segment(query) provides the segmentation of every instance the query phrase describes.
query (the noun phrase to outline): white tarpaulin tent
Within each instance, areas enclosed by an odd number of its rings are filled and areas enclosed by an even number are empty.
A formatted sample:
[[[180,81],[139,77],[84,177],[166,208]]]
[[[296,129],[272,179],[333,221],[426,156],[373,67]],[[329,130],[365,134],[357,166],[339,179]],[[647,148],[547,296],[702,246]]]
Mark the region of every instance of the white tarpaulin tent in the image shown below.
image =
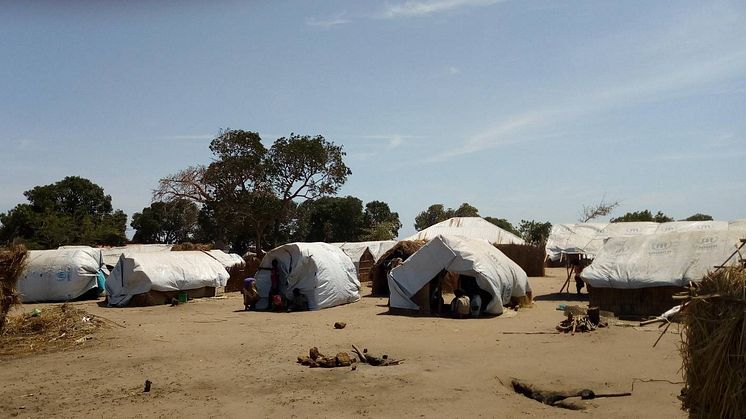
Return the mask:
[[[442,270],[474,277],[479,287],[494,297],[483,311],[490,314],[502,314],[504,305],[509,303],[512,297],[522,297],[531,292],[527,276],[524,270],[487,241],[455,236],[437,236],[411,256],[401,265],[393,269],[389,274],[388,281],[390,292],[390,307],[416,310],[420,307],[410,299]]]
[[[526,244],[523,239],[487,221],[480,217],[454,217],[433,225],[405,239],[406,240],[424,240],[428,241],[433,239],[439,235],[448,236],[459,236],[474,239],[480,239],[485,240],[491,243],[502,244]]]
[[[181,291],[206,287],[224,287],[228,281],[229,275],[224,266],[210,255],[200,251],[162,252],[134,253],[127,252],[122,255],[106,281],[106,287],[109,305],[122,306],[127,305],[133,296],[151,291]]]
[[[171,251],[173,245],[169,244],[130,244],[128,245],[115,247],[101,248],[105,265],[113,267],[118,263],[120,256],[126,252],[133,253],[142,253],[165,252]]]
[[[606,288],[635,289],[662,286],[686,286],[689,281],[698,281],[715,266],[723,263],[736,248],[740,238],[744,237],[744,231],[732,230],[701,229],[690,231],[676,231],[668,233],[644,235],[635,237],[610,237],[591,264],[582,271],[581,278],[593,287]]]
[[[18,280],[18,290],[22,302],[65,301],[76,299],[91,291],[97,296],[102,291],[105,274],[109,274],[104,265],[101,250],[88,247],[78,246],[51,250],[29,251],[28,264],[23,276]]]
[[[369,250],[376,262],[381,255],[396,245],[397,241],[393,240],[387,240],[383,241],[348,242],[340,243],[331,243],[339,248],[350,257],[357,271],[360,260],[366,249]]]
[[[290,243],[278,247],[267,253],[262,260],[260,267],[256,275],[257,289],[261,298],[258,308],[263,309],[268,306],[268,299],[271,286],[271,275],[272,261],[276,259],[284,281],[280,287],[286,298],[291,298],[293,289],[297,288],[308,298],[309,310],[316,310],[354,302],[360,300],[360,290],[361,286],[356,274],[352,261],[339,247],[326,243]]]
[[[244,259],[240,255],[233,253],[227,253],[221,250],[214,249],[206,252],[218,261],[227,269],[229,269],[237,266],[241,266],[245,264]]]
[[[561,224],[553,226],[546,244],[546,254],[549,259],[555,261],[560,259],[563,254],[581,254],[593,258],[597,255],[607,239],[611,237],[631,237],[643,235],[658,234],[679,231],[698,231],[729,230],[729,223],[724,221],[676,221],[665,223],[643,222],[597,223]]]

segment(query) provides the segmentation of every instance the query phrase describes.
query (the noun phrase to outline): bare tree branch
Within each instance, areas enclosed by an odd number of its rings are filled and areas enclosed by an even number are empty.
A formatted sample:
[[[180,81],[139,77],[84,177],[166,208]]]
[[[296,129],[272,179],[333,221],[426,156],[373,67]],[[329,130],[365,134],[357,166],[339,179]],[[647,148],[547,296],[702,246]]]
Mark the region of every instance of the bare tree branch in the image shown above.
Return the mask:
[[[577,220],[583,223],[587,222],[596,218],[610,214],[614,209],[620,205],[620,201],[606,202],[606,195],[604,195],[599,203],[595,205],[586,206],[584,205],[580,213],[580,218]]]
[[[153,201],[170,201],[177,198],[184,198],[199,203],[206,203],[210,198],[210,188],[205,181],[206,166],[193,166],[163,178],[159,180],[158,186],[153,192]]]

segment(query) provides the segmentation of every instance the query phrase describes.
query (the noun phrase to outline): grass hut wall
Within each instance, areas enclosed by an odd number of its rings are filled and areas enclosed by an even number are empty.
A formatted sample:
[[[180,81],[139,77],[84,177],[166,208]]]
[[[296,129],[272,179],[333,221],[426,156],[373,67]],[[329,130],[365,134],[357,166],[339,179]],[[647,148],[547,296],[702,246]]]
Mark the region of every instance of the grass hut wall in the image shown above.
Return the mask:
[[[381,256],[373,266],[368,274],[371,281],[372,289],[371,294],[378,296],[389,296],[388,278],[388,274],[392,267],[391,265],[394,260],[398,258],[405,260],[407,259],[418,250],[426,244],[425,240],[405,240],[399,242]]]
[[[706,276],[694,291],[695,296],[687,302],[682,311],[683,326],[681,351],[685,383],[681,398],[684,408],[689,411],[690,418],[741,418],[746,417],[746,344],[746,272],[743,268],[719,269]]]
[[[724,262],[735,249],[743,232],[726,230],[712,231],[682,231],[633,237],[615,237],[609,238],[592,263],[582,271],[581,277],[588,285],[591,304],[616,314],[645,315],[658,315],[675,305],[671,297],[673,293],[693,282],[698,282],[715,266]]]
[[[545,275],[545,249],[539,246],[535,246],[528,244],[494,244],[498,249],[521,267],[529,277],[541,277]]]
[[[20,303],[20,299],[16,291],[17,283],[25,270],[28,253],[25,247],[21,245],[17,245],[4,249],[0,249],[0,333],[4,328],[7,316],[12,307]]]

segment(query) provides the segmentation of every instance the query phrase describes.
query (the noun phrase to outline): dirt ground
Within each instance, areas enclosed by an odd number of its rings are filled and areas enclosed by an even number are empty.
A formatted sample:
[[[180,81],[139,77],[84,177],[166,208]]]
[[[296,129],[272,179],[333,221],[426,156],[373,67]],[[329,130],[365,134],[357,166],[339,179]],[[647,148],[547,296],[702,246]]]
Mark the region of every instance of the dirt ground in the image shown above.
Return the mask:
[[[530,279],[536,300],[534,307],[520,310],[516,315],[484,319],[456,319],[394,316],[387,314],[386,299],[365,297],[358,303],[319,311],[287,314],[243,312],[240,294],[232,293],[223,298],[194,301],[174,307],[105,308],[94,302],[75,303],[82,308],[126,327],[109,327],[81,346],[61,352],[0,358],[0,417],[463,417],[603,417],[607,418],[684,417],[677,397],[682,385],[659,381],[636,381],[631,397],[590,400],[586,411],[571,411],[543,405],[515,393],[508,386],[512,376],[550,387],[592,388],[596,393],[630,391],[634,379],[681,381],[677,334],[673,327],[655,348],[651,347],[659,335],[657,326],[616,325],[587,334],[507,334],[503,332],[552,331],[564,315],[555,309],[558,304],[588,304],[570,294],[556,294],[564,280],[564,269],[548,269],[548,277]],[[406,361],[400,366],[312,369],[295,364],[296,358],[314,345],[327,354],[351,350],[351,344]],[[144,380],[152,380],[152,391],[142,393]],[[335,321],[348,323],[344,330],[333,329]],[[45,305],[25,305],[24,312]]]

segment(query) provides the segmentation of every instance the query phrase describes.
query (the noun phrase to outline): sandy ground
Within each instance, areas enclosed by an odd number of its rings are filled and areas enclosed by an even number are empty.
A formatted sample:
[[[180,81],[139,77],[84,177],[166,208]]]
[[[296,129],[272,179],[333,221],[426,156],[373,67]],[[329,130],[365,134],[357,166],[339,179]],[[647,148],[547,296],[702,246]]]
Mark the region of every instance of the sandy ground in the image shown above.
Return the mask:
[[[100,307],[94,302],[75,303],[90,311],[127,327],[111,327],[73,350],[0,359],[0,417],[373,417],[594,417],[617,418],[642,417],[685,417],[676,398],[682,386],[661,381],[635,382],[633,396],[591,400],[586,411],[573,411],[547,406],[513,393],[509,386],[511,376],[552,387],[586,387],[598,392],[630,391],[634,379],[680,381],[679,336],[670,331],[655,348],[651,347],[660,334],[655,326],[633,327],[614,326],[583,335],[547,334],[504,334],[519,331],[551,331],[564,316],[554,308],[561,303],[587,305],[570,294],[556,295],[564,279],[564,269],[550,269],[547,277],[530,279],[536,298],[535,306],[506,317],[461,320],[387,315],[386,299],[366,297],[357,303],[316,312],[281,314],[242,311],[241,295],[232,292],[227,298],[196,301],[181,305],[123,309]],[[326,354],[350,350],[350,344],[406,361],[400,366],[323,369],[311,369],[295,364],[296,357],[316,345]],[[151,393],[141,392],[146,378],[153,382]],[[331,327],[336,320],[349,324],[341,331]]]

